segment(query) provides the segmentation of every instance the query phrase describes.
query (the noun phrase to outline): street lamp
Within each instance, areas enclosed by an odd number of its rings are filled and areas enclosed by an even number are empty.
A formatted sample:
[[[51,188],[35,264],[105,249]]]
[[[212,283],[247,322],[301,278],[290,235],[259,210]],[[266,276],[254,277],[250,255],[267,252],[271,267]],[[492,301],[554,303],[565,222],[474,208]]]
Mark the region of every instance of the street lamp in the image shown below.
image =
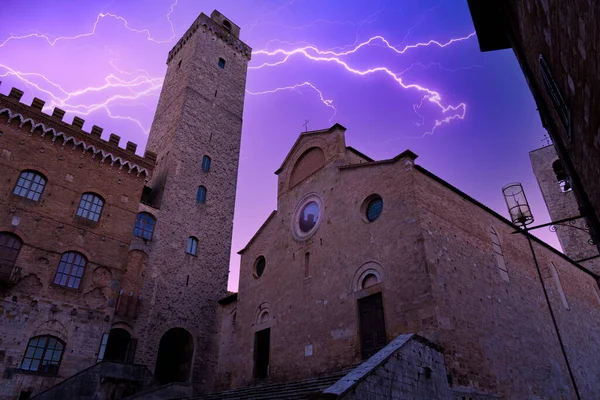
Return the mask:
[[[531,224],[534,220],[533,216],[522,186],[520,183],[512,183],[503,187],[502,190],[512,223],[522,229],[512,233],[522,232],[527,239],[546,301],[548,308],[557,336],[565,361],[578,400],[581,399],[577,385],[570,365],[564,344],[555,318],[542,275],[528,230],[537,228],[538,227],[528,229],[527,225]]]

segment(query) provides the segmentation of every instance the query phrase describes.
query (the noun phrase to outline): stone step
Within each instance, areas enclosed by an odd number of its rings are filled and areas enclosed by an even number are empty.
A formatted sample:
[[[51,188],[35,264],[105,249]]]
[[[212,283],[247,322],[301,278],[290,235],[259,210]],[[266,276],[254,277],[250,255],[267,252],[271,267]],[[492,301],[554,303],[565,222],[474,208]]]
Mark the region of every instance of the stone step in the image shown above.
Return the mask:
[[[308,399],[313,395],[317,394],[328,387],[332,385],[351,371],[355,367],[352,367],[331,375],[318,378],[314,378],[295,382],[283,383],[272,383],[274,384],[263,383],[252,386],[211,394],[192,397],[191,399],[196,400],[275,400]]]

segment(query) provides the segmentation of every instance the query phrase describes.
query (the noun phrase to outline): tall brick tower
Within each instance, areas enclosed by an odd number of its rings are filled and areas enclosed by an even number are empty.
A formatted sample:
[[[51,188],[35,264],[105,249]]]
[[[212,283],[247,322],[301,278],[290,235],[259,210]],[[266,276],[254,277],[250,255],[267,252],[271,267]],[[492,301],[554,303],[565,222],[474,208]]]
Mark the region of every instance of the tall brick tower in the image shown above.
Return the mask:
[[[530,152],[533,170],[552,221],[558,221],[581,215],[574,192],[571,189],[568,176],[552,144]],[[584,219],[578,219],[573,221],[555,225],[556,232],[564,253],[572,259],[580,263],[595,273],[600,273],[600,258],[591,258],[598,255],[597,247],[589,242],[590,236],[586,231]]]
[[[134,336],[137,340],[136,363],[143,363],[153,370],[161,383],[191,382],[198,391],[209,390],[212,384],[211,371],[215,370],[217,351],[216,309],[218,300],[226,294],[238,168],[247,67],[252,49],[239,39],[240,28],[215,10],[210,17],[202,13],[170,52],[167,61],[168,68],[146,149],[157,153],[157,165],[152,179],[145,191],[139,210],[153,215],[156,221],[151,239],[139,241],[131,247],[147,255],[139,313],[135,323]]]

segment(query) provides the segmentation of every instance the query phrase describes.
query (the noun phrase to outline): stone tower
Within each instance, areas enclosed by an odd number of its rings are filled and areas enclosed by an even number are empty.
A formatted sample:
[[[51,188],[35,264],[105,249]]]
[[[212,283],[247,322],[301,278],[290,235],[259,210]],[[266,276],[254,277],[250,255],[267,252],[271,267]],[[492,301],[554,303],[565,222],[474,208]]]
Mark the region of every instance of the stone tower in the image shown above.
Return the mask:
[[[578,204],[574,193],[571,189],[568,176],[552,144],[530,152],[530,154],[533,169],[552,221],[558,221],[580,215]],[[585,230],[584,219],[578,219],[574,221],[556,225],[556,232],[564,253],[568,256],[596,273],[600,273],[600,258],[588,259],[598,254],[597,247],[589,242],[590,236]]]
[[[135,323],[134,335],[137,339],[135,362],[146,364],[162,383],[177,382],[191,382],[198,391],[209,390],[212,384],[211,372],[215,369],[217,353],[217,334],[216,313],[217,301],[226,295],[238,168],[247,67],[252,49],[239,39],[240,28],[215,10],[210,17],[202,13],[170,52],[167,61],[168,67],[146,149],[157,153],[157,168],[144,194],[139,210],[152,214],[157,221],[151,240],[139,240],[132,245],[132,251],[141,251],[146,255],[139,313]]]

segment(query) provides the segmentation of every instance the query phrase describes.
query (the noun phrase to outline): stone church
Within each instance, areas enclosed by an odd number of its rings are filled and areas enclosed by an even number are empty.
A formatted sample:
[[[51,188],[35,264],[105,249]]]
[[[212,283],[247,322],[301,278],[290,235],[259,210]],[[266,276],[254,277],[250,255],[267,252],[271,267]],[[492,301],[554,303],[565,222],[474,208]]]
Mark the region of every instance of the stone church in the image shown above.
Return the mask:
[[[84,121],[76,117],[70,125],[63,121],[64,111],[42,112],[45,102],[36,98],[30,106],[19,102],[24,92],[14,89],[0,101],[0,399],[285,399],[312,398],[343,399],[388,398],[467,399],[533,398],[594,399],[600,371],[600,293],[595,272],[524,232],[504,218],[415,163],[417,155],[408,150],[389,160],[374,160],[345,144],[345,128],[340,125],[301,134],[278,170],[277,207],[242,251],[239,293],[226,292],[247,67],[252,50],[239,39],[240,28],[216,10],[209,16],[201,14],[168,55],[166,76],[144,156],[137,156],[134,142],[120,148],[117,134],[103,140],[100,126],[83,132]],[[552,168],[540,162],[540,175]]]

